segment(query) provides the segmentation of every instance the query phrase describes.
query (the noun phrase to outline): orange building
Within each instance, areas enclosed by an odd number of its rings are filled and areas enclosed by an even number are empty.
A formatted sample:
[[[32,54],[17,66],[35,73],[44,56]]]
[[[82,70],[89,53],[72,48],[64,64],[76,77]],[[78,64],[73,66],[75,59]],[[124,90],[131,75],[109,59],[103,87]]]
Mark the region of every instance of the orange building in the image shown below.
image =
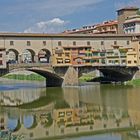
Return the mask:
[[[108,33],[113,34],[117,34],[118,27],[118,23],[115,19],[114,21],[107,21],[97,25],[96,24],[95,31],[94,33],[101,34],[105,33],[110,34]]]
[[[73,34],[101,34],[105,33],[110,34],[117,34],[118,26],[118,22],[115,20],[109,20],[111,21],[106,21],[102,23],[90,26],[84,26],[84,27],[80,29],[76,29],[64,31],[64,33]]]

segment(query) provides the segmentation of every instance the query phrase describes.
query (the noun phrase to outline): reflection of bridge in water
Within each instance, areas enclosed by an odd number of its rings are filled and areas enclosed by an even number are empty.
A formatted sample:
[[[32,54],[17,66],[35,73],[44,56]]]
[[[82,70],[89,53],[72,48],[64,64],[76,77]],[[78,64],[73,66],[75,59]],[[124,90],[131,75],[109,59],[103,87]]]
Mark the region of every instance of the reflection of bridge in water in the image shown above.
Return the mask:
[[[46,89],[39,88],[35,88],[37,89],[30,89],[26,90],[24,89],[20,89],[20,91],[16,89],[14,90],[10,90],[0,91],[0,105],[3,106],[17,106],[28,103],[32,102],[39,99],[40,98],[45,96],[44,91]]]
[[[31,139],[35,139],[55,137],[59,136],[70,135],[82,134],[89,133],[93,134],[95,132],[119,130],[128,129],[134,129],[137,121],[134,116],[136,112],[132,110],[134,105],[133,102],[131,106],[129,105],[130,101],[130,97],[125,94],[122,95],[124,89],[119,89],[121,88],[116,89],[115,95],[108,91],[114,90],[106,87],[102,92],[102,88],[98,85],[95,86],[90,86],[86,87],[84,86],[80,88],[64,88],[62,91],[64,96],[58,99],[62,102],[63,98],[69,105],[69,107],[65,108],[65,105],[58,108],[54,105],[57,99],[54,99],[53,104],[49,104],[45,106],[39,107],[34,109],[30,109],[6,108],[3,115],[6,120],[5,125],[14,130],[14,134],[24,134]],[[51,96],[54,91],[48,90]],[[128,93],[132,90],[129,87],[127,91]],[[44,98],[49,98],[47,94]],[[33,98],[30,95],[29,98]],[[56,91],[59,93],[59,90]],[[27,100],[30,101],[30,99]]]

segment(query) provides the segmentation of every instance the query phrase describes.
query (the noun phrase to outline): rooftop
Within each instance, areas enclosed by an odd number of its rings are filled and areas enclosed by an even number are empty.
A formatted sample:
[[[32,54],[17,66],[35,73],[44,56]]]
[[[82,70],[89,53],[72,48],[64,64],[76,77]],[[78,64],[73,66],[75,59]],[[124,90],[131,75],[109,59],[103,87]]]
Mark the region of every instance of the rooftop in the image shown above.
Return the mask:
[[[43,38],[48,37],[52,38],[55,37],[57,38],[62,37],[73,37],[77,38],[75,37],[80,38],[78,37],[82,38],[81,37],[87,38],[98,37],[129,37],[136,36],[140,36],[140,33],[136,34],[137,33],[133,34],[126,34],[128,35],[124,34],[70,34],[64,33],[54,34],[38,33],[0,33],[0,37],[2,38],[7,37],[45,37]]]
[[[105,21],[102,23],[89,26],[83,26],[83,28],[76,29],[70,30],[65,31],[64,33],[70,33],[68,34],[75,33],[79,33],[84,31],[88,31],[95,30],[95,34],[96,32],[96,28],[106,26],[117,25],[118,23],[118,21],[116,20],[108,20],[110,21]]]
[[[122,8],[118,10],[116,11],[118,11],[131,10],[139,10],[139,8],[137,7],[128,7],[130,6]]]

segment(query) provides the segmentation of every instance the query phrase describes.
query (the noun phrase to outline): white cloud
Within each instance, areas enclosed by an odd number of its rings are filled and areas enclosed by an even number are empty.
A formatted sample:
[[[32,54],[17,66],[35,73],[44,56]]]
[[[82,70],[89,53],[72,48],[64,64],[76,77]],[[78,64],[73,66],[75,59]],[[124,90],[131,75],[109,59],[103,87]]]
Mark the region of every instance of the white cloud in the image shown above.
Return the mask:
[[[24,30],[25,33],[58,33],[64,31],[65,27],[65,26],[68,22],[63,20],[59,18],[54,18],[54,19],[47,21],[42,21],[35,24],[28,28],[29,29]]]
[[[85,13],[91,10],[91,8],[93,9],[99,4],[103,1],[108,1],[106,0],[4,0],[4,2],[2,2],[2,0],[0,2],[0,15],[1,23],[5,25],[2,27],[0,26],[2,29],[7,30],[16,31],[14,30],[20,31],[24,31],[24,29],[31,26],[31,25],[35,26],[28,29],[26,32],[33,31],[40,32],[44,31],[43,29],[41,30],[38,26],[40,25],[32,25],[40,21],[47,22],[45,21],[56,17],[63,18],[69,15],[71,15],[70,18],[75,20],[77,13],[81,13],[81,11],[85,11]],[[50,32],[50,30],[48,29],[46,30]],[[54,33],[54,31],[52,28],[51,31],[52,33],[52,29]],[[84,16],[86,15],[82,15],[80,16]],[[9,23],[8,24],[8,25],[5,24]],[[37,27],[37,29],[34,28]]]

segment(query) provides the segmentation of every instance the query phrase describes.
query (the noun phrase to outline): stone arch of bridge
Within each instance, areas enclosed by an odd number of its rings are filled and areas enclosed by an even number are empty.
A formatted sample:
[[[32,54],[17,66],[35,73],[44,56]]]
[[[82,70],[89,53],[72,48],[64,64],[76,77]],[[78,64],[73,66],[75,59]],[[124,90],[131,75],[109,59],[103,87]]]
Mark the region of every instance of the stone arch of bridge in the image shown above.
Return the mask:
[[[19,118],[14,118],[8,117],[8,120],[7,125],[8,129],[9,129],[15,132],[15,131],[19,131],[21,128],[21,123]]]
[[[125,68],[127,67],[114,67],[106,68],[102,67],[98,69],[101,71],[99,72],[103,72],[102,73],[105,78],[112,80],[110,81],[121,81],[122,82],[131,80],[138,69],[137,67]]]
[[[39,62],[46,63],[50,63],[50,61],[51,53],[48,49],[45,48],[41,49],[38,53],[38,58]]]
[[[29,116],[24,116],[23,119],[23,123],[25,128],[27,129],[31,129],[36,128],[38,124],[35,116],[31,115]]]
[[[7,52],[8,58],[8,62],[11,63],[17,63],[19,60],[19,52],[15,49],[9,49]]]
[[[47,70],[42,68],[28,68],[30,69],[26,69],[28,70],[36,73],[46,78],[46,86],[49,87],[58,87],[62,86],[64,78],[63,80],[63,78],[52,71]]]

